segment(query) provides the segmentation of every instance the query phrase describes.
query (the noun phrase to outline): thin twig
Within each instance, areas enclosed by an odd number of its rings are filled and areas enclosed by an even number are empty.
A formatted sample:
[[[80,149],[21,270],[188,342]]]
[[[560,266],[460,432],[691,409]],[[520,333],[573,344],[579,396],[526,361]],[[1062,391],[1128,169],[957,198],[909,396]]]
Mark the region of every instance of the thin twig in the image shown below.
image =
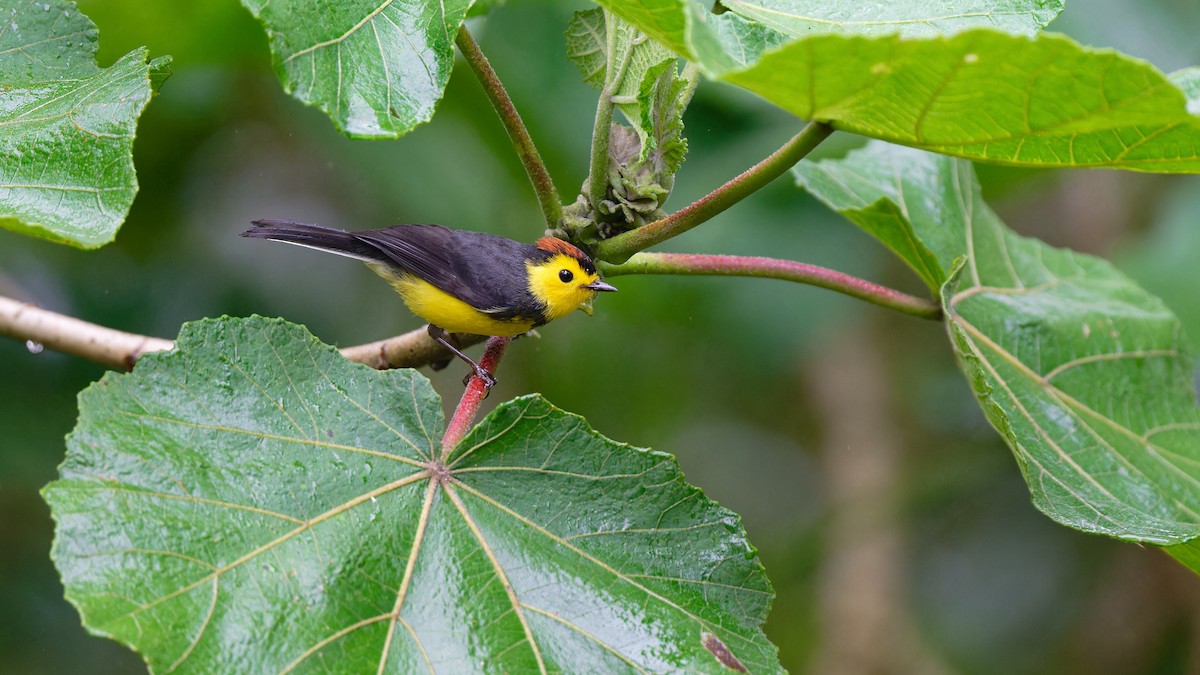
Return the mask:
[[[725,255],[655,253],[641,252],[634,255],[622,265],[602,264],[601,269],[606,276],[638,274],[713,275],[756,277],[786,280],[825,288],[909,315],[938,321],[942,316],[941,307],[934,302],[914,296],[833,270],[805,263],[761,257],[749,257]]]
[[[448,460],[450,454],[471,428],[480,404],[486,397],[491,385],[478,375],[473,373],[452,418],[447,425],[442,441],[442,452],[440,460],[443,464]],[[507,337],[492,337],[488,339],[485,353],[478,364],[489,374],[494,374],[511,339]]]
[[[31,342],[60,352],[80,357],[117,369],[130,370],[143,353],[172,349],[172,340],[129,333],[105,327],[5,297],[0,296],[0,335]],[[429,337],[426,328],[421,328],[392,338],[339,350],[347,359],[378,369],[422,366],[446,360],[452,356],[446,349]],[[457,339],[462,346],[469,346],[484,341],[482,336],[458,334]]]
[[[637,252],[678,235],[712,218],[782,175],[832,133],[832,127],[820,122],[811,122],[800,132],[771,155],[733,179],[686,207],[661,219],[599,243],[596,257],[611,263],[621,263]]]
[[[522,162],[536,193],[548,227],[556,228],[562,217],[561,201],[550,175],[529,133],[506,90],[494,70],[464,24],[457,34],[456,43],[466,61],[478,78],[508,134],[518,156]]]

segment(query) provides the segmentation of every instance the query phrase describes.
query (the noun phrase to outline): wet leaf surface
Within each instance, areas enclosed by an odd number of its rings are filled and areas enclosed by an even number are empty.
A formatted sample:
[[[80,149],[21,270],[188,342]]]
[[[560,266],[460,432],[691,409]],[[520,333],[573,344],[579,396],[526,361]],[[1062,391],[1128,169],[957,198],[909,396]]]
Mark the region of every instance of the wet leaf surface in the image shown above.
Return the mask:
[[[277,320],[225,318],[189,324],[170,353],[145,356],[131,375],[110,374],[81,394],[79,425],[70,436],[61,478],[43,491],[58,525],[54,559],[87,627],[138,649],[155,672],[325,672],[633,672],[679,670],[725,673],[735,660],[756,673],[779,670],[774,648],[760,632],[773,592],[737,517],[685,483],[673,456],[616,443],[592,431],[583,419],[556,409],[537,395],[502,403],[442,463],[439,444],[443,424],[440,401],[424,377],[410,370],[376,371],[347,361],[301,328]]]
[[[962,30],[963,24],[936,30],[937,35],[911,37],[912,32],[871,37],[839,31],[814,33],[797,26],[789,35],[731,13],[713,15],[691,0],[600,0],[602,4],[677,53],[697,63],[709,77],[740,86],[805,119],[824,121],[840,130],[941,153],[996,163],[1048,167],[1111,167],[1138,171],[1200,173],[1200,118],[1177,84],[1146,62],[1110,50],[1087,48],[1062,35],[1000,32],[992,29]],[[979,16],[978,25],[990,25],[989,16]]]
[[[21,1],[0,11],[0,207],[0,227],[84,248],[95,248],[112,241],[129,210],[138,187],[131,153],[137,120],[151,96],[153,79],[156,88],[168,72],[166,58],[149,64],[145,49],[134,50],[106,69],[99,68],[95,60],[98,34],[93,23],[71,3],[47,0]]]
[[[816,196],[885,243],[912,266],[942,299],[952,345],[987,417],[1008,443],[1026,477],[1035,505],[1058,522],[1088,532],[1163,545],[1186,543],[1200,535],[1200,414],[1193,385],[1193,366],[1178,319],[1161,302],[1105,261],[1047,245],[1012,233],[983,201],[970,162],[876,142],[839,160],[803,163],[795,170],[800,182]]]
[[[450,76],[454,60],[454,40],[471,4],[468,0],[285,0],[281,1],[243,0],[243,4],[262,22],[268,34],[276,70],[287,91],[300,100],[325,112],[340,130],[355,138],[398,138],[431,118]]]

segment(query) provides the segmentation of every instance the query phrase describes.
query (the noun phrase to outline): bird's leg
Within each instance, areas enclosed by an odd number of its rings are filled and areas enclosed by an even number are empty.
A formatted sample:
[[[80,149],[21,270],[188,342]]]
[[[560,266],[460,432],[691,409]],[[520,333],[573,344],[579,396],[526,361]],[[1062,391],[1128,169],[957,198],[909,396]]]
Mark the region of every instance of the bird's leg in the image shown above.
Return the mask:
[[[432,371],[437,372],[447,368],[454,359],[455,356],[451,355],[444,358],[432,362],[428,365]],[[443,335],[449,343],[461,349],[461,344],[455,334],[443,331]],[[430,332],[431,337],[434,335]]]
[[[484,382],[485,389],[490,389],[496,382],[494,376],[469,357],[451,342],[451,337],[445,330],[430,324],[426,330],[430,336],[457,356],[471,365],[473,369],[473,374]],[[468,375],[464,380],[464,386],[468,383],[471,375]]]

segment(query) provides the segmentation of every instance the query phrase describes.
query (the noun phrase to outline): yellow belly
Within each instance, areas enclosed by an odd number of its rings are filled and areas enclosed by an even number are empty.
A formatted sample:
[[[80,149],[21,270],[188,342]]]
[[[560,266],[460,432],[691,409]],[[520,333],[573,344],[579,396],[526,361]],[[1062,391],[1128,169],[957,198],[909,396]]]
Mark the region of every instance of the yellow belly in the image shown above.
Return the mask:
[[[509,320],[499,320],[481,312],[465,302],[412,275],[396,275],[381,265],[367,264],[378,274],[386,279],[396,290],[413,313],[426,321],[449,332],[466,333],[489,336],[513,336],[522,334],[532,329],[535,323],[533,319],[518,318]]]

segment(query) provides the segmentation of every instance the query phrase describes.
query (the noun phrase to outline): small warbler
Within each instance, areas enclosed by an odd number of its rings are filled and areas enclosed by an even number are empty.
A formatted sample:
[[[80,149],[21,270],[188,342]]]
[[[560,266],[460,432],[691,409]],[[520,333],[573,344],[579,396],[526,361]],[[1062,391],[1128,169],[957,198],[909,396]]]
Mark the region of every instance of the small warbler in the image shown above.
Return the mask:
[[[467,333],[488,336],[517,336],[581,308],[591,315],[591,304],[597,292],[618,290],[601,280],[592,261],[581,249],[561,239],[545,237],[531,245],[489,234],[426,224],[402,224],[379,229],[353,232],[286,220],[259,219],[241,236],[281,241],[361,260],[392,285],[412,312],[429,323],[429,335],[473,367],[475,373],[490,386],[494,379],[450,341],[448,333]]]

